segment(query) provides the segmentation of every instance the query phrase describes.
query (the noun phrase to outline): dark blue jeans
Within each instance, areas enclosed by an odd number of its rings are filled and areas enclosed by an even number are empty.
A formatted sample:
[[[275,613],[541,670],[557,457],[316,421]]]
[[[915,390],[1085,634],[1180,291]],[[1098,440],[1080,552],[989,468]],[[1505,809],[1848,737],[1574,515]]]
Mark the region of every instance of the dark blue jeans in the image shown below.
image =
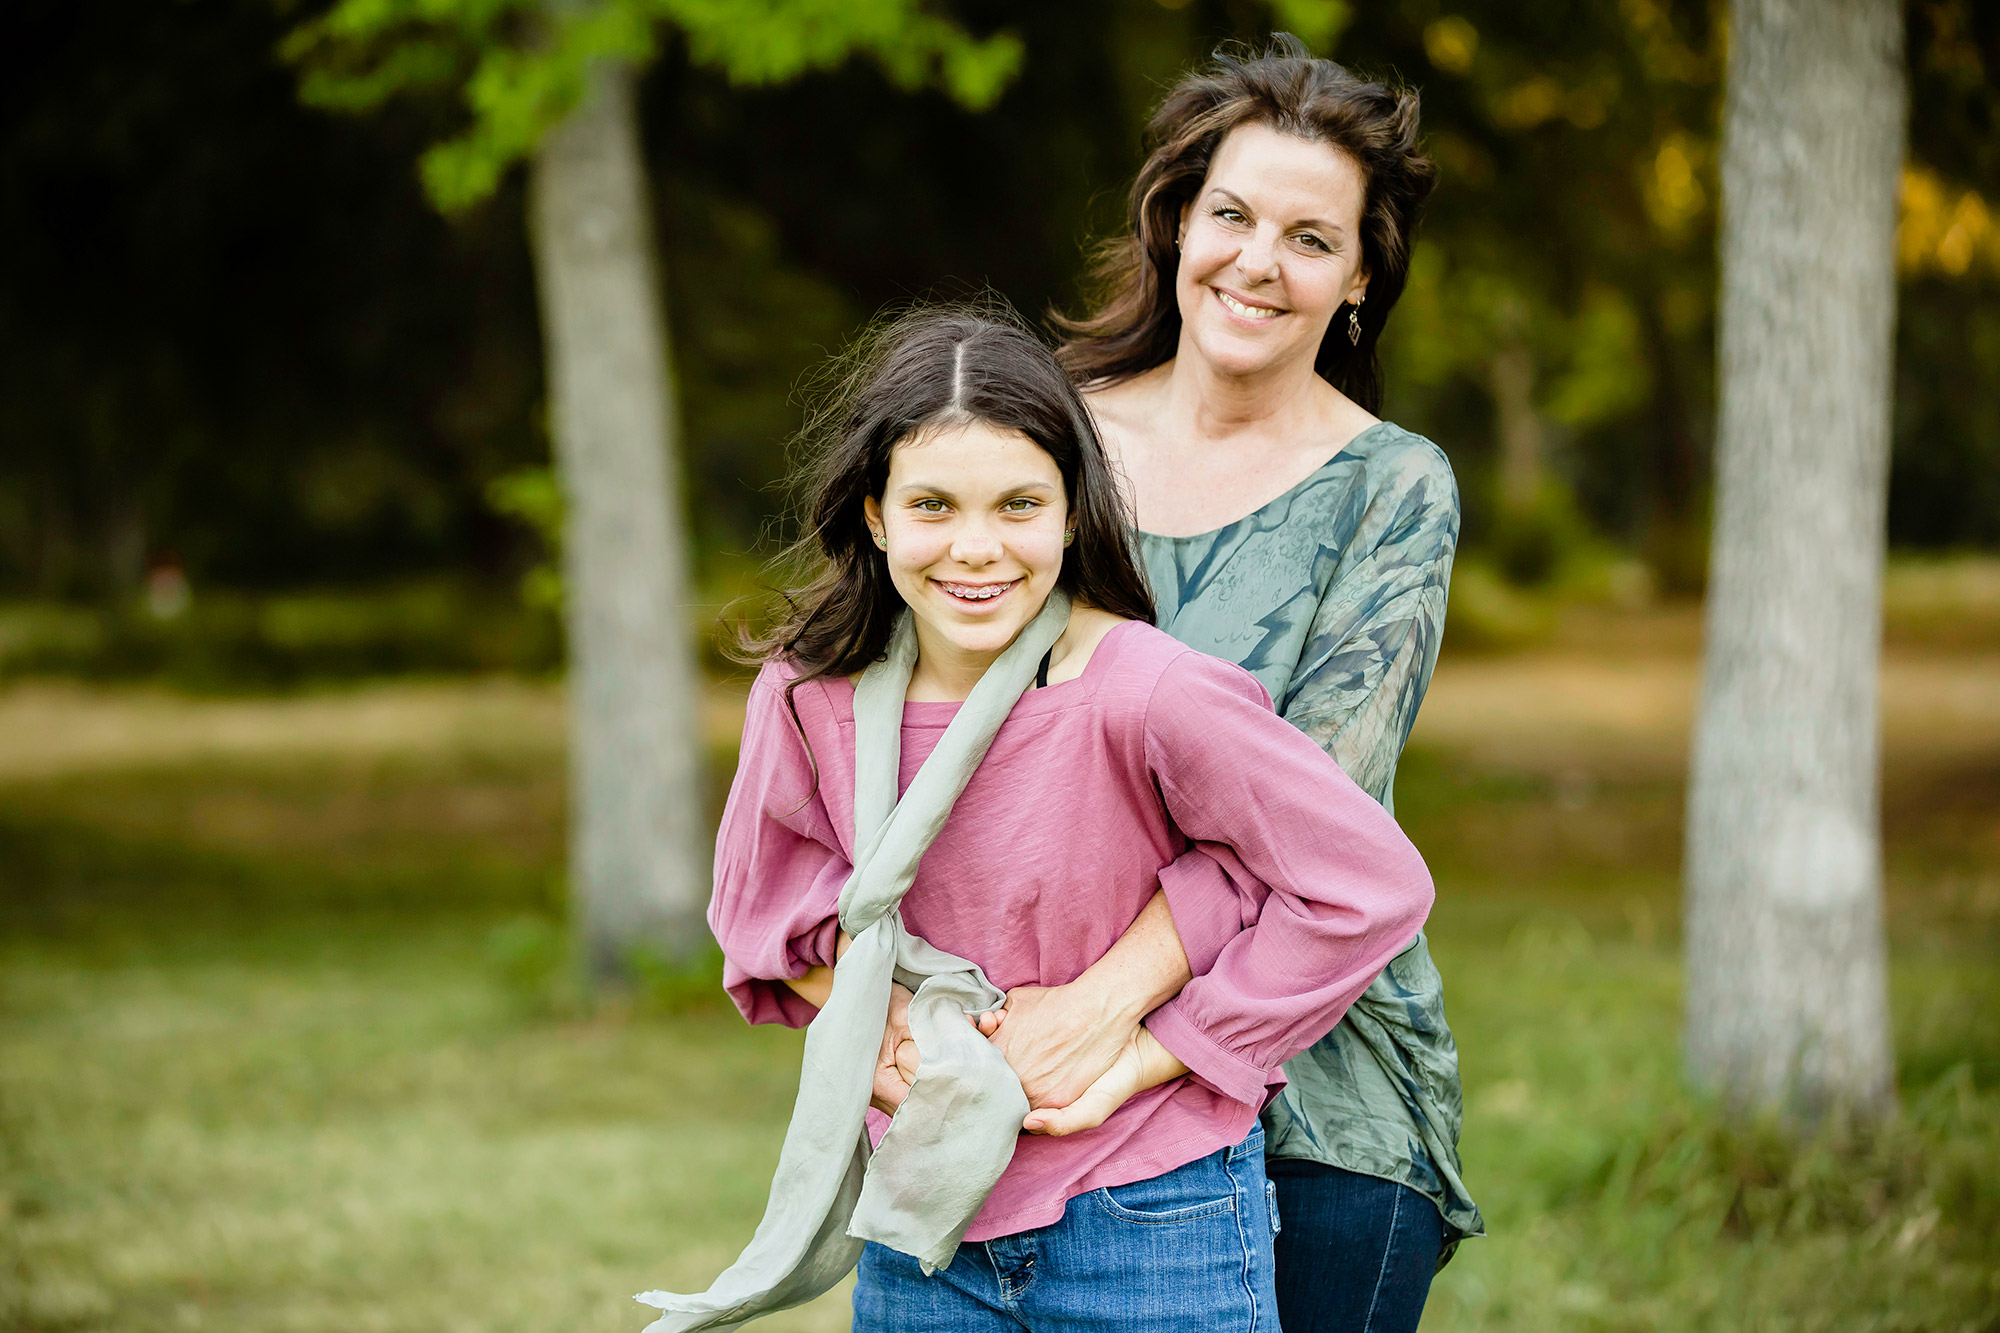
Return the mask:
[[[1275,1245],[1277,1298],[1283,1333],[1415,1333],[1443,1245],[1443,1220],[1431,1200],[1404,1185],[1315,1163],[1297,1160],[1273,1160],[1265,1164],[1277,1194],[1280,1229]]]

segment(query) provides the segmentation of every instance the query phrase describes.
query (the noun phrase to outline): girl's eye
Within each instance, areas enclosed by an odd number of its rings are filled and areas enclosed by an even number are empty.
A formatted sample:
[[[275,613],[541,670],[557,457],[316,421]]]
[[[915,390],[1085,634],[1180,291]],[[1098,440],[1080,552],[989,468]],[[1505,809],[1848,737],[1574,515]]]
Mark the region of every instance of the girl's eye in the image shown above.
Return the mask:
[[[922,512],[935,514],[944,512],[946,506],[943,501],[933,498],[920,500],[915,502],[913,507]]]
[[[1026,497],[1019,497],[1010,501],[1003,507],[1006,512],[1025,513],[1039,507],[1038,502]]]

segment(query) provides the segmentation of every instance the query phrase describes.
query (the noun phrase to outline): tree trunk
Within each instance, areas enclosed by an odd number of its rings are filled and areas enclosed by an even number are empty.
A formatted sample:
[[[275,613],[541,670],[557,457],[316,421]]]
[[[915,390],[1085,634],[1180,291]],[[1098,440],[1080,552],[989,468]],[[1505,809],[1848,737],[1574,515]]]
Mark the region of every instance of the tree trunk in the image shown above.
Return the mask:
[[[1545,427],[1533,400],[1536,373],[1533,355],[1524,338],[1512,337],[1493,355],[1489,367],[1489,385],[1494,400],[1499,459],[1499,501],[1503,515],[1518,517],[1530,513],[1538,504],[1543,483],[1545,448]]]
[[[1882,1116],[1894,1105],[1881,914],[1877,692],[1895,293],[1893,242],[1905,118],[1899,6],[1892,0],[1739,0],[1734,9],[1722,155],[1716,495],[1703,693],[1694,739],[1687,834],[1687,1051],[1692,1075],[1738,1107],[1776,1107],[1809,1120],[1834,1112]]]
[[[532,167],[530,217],[543,322],[554,451],[567,508],[564,544],[565,601],[569,648],[571,898],[591,976],[599,981],[619,976],[637,949],[686,958],[707,939],[700,917],[707,898],[697,676],[686,612],[687,570],[675,446],[677,419],[631,70],[610,64],[596,70],[585,102],[544,140]]]

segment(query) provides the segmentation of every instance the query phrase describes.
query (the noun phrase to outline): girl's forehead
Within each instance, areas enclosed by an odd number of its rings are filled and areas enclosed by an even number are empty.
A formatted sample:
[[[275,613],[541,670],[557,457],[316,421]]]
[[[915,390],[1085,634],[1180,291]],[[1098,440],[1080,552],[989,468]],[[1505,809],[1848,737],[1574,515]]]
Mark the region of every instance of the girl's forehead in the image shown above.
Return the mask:
[[[1037,443],[1021,431],[976,419],[967,422],[938,424],[913,433],[896,443],[889,457],[889,481],[891,485],[939,482],[949,478],[1010,484],[1027,479],[1060,483],[1061,475],[1055,459]]]

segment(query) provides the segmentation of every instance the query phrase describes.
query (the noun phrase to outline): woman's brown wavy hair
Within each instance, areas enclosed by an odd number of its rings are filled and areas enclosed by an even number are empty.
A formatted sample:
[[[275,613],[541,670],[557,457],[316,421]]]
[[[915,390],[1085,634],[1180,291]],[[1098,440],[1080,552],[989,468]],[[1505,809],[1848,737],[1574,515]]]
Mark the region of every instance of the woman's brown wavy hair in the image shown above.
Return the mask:
[[[1317,373],[1370,413],[1379,412],[1383,386],[1376,346],[1388,315],[1403,291],[1420,210],[1436,181],[1436,170],[1419,145],[1420,100],[1416,90],[1358,77],[1333,61],[1313,58],[1297,37],[1279,32],[1260,55],[1218,51],[1208,66],[1181,79],[1157,107],[1146,129],[1149,154],[1131,188],[1128,230],[1099,246],[1093,265],[1094,311],[1082,319],[1054,318],[1069,337],[1059,354],[1066,369],[1083,385],[1113,383],[1149,370],[1175,357],[1182,323],[1175,292],[1180,219],[1206,179],[1214,155],[1231,130],[1256,123],[1346,152],[1363,174],[1362,257],[1369,279],[1358,344],[1349,342],[1346,318],[1335,314],[1314,361]]]

